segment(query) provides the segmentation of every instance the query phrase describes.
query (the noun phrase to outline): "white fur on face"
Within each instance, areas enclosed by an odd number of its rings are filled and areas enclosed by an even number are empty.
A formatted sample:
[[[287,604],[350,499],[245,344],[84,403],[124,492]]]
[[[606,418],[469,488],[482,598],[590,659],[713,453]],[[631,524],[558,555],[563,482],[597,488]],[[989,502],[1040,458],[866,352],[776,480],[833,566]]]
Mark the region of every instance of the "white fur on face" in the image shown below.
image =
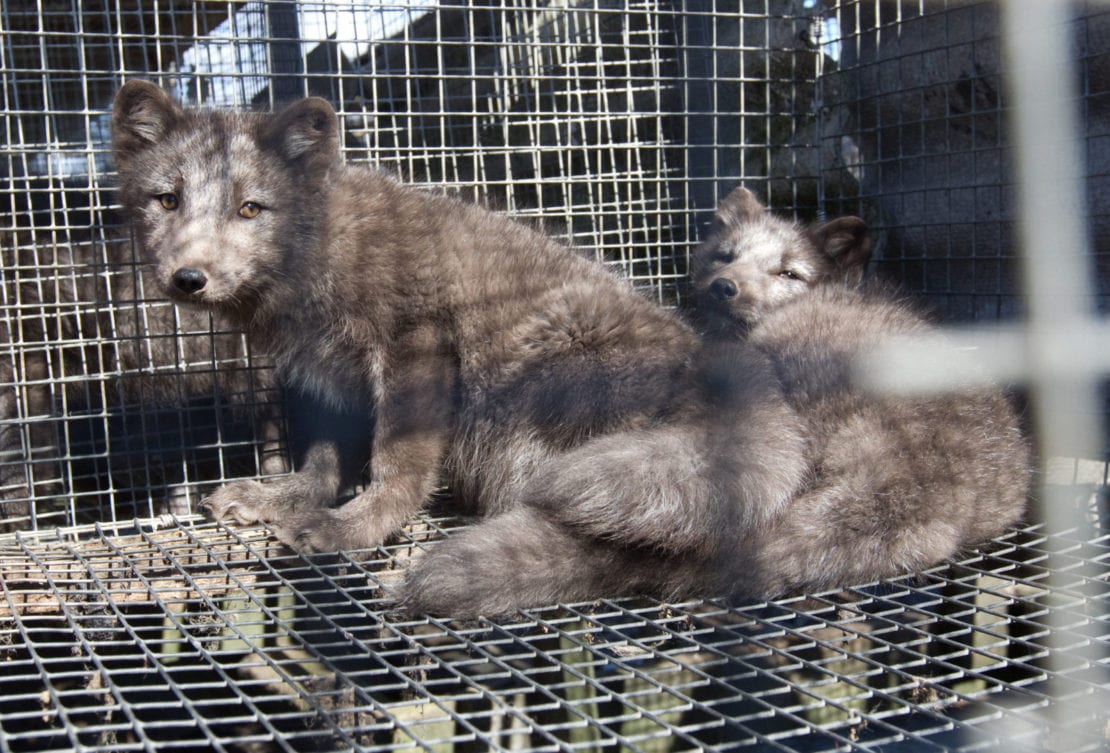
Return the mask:
[[[695,287],[702,299],[719,313],[725,313],[732,318],[750,324],[758,320],[768,312],[797,297],[827,276],[829,261],[808,240],[796,225],[769,215],[725,230],[717,240],[697,250]],[[735,286],[736,294],[728,299],[715,298],[709,291],[716,280],[728,280]]]
[[[281,212],[286,208],[280,199],[283,179],[262,155],[247,123],[229,117],[195,129],[157,145],[158,159],[149,161],[154,168],[141,178],[149,197],[139,218],[148,255],[155,265],[159,281],[169,296],[191,303],[215,307],[235,305],[269,281],[280,264],[278,247],[283,234]],[[203,289],[185,298],[172,285],[175,271],[188,268],[202,271],[207,281]],[[247,200],[266,208],[256,217],[246,220],[238,211]],[[178,208],[166,211],[156,199],[158,194],[172,192],[178,197]]]

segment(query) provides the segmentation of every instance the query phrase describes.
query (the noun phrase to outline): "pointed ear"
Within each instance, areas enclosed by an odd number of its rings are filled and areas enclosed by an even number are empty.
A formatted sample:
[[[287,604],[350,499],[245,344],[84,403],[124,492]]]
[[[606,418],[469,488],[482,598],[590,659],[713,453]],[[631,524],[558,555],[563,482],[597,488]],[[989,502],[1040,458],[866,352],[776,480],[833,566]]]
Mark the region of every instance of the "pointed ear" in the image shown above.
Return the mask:
[[[263,137],[265,143],[291,162],[322,159],[333,162],[338,156],[338,118],[332,106],[323,98],[311,97],[294,103],[275,115],[266,127]]]
[[[117,167],[122,171],[128,170],[134,156],[160,140],[180,122],[183,112],[167,93],[150,81],[132,80],[124,84],[118,92],[114,100],[112,117],[113,148]]]
[[[729,193],[720,203],[716,212],[716,220],[724,225],[741,224],[755,219],[766,213],[767,209],[750,190],[741,186]]]
[[[872,241],[869,234],[867,224],[859,217],[850,216],[833,220],[818,227],[811,233],[815,245],[833,261],[835,269],[834,275],[838,275],[848,284],[859,284],[872,253]]]

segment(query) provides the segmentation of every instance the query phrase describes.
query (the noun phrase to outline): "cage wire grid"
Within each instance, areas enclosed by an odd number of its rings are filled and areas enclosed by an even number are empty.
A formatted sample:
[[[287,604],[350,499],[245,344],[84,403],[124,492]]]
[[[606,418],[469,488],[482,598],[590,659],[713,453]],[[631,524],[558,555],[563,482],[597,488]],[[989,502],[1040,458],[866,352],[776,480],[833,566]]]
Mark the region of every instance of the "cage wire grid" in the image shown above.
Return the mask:
[[[264,359],[218,321],[169,306],[150,291],[113,204],[106,115],[113,91],[126,76],[154,77],[188,104],[266,106],[310,93],[328,97],[341,113],[347,158],[375,162],[411,181],[488,203],[591,250],[664,304],[683,304],[685,260],[720,196],[742,181],[801,219],[858,212],[878,233],[876,270],[926,297],[953,323],[1014,321],[1024,310],[1017,279],[1016,196],[999,6],[984,2],[752,0],[486,2],[110,4],[12,0],[0,8],[0,57],[5,145],[1,182],[4,329],[0,341],[0,570],[0,750],[643,750],[1102,750],[1110,737],[1106,675],[1108,550],[1105,447],[1080,443],[1045,472],[1056,501],[1077,515],[1051,524],[1037,520],[957,562],[909,578],[770,603],[610,601],[533,610],[501,623],[414,619],[390,612],[388,591],[406,562],[464,523],[431,511],[409,526],[401,540],[371,551],[301,558],[279,548],[262,529],[227,529],[192,515],[197,500],[226,479],[284,473],[298,417],[287,414]],[[1082,173],[1096,268],[1093,306],[1105,311],[1110,140],[1110,6],[1095,2],[1068,5],[1081,105]]]

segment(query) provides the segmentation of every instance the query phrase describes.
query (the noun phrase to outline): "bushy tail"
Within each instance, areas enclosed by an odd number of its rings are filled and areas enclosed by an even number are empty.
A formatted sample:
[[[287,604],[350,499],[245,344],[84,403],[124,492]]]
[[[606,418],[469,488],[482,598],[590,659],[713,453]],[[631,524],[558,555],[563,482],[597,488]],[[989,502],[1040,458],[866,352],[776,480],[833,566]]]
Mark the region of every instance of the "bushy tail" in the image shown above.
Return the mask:
[[[584,536],[631,546],[645,546],[668,552],[690,551],[704,548],[707,533],[729,524],[733,514],[699,442],[681,427],[670,427],[658,430],[625,433],[603,437],[550,461],[523,490],[520,503],[540,511],[548,518]]]
[[[669,554],[692,554],[710,558],[779,515],[806,478],[805,443],[796,415],[780,400],[770,399],[746,404],[743,410],[712,414],[685,423],[601,437],[550,461],[524,490],[521,503],[542,510],[546,516],[585,535],[628,546],[647,547]]]
[[[519,507],[463,531],[436,545],[427,556],[408,572],[399,596],[399,606],[410,613],[444,615],[459,618],[500,615],[526,608],[620,596],[685,594],[698,584],[696,563],[669,560],[652,551],[630,549],[582,536],[530,508]]]
[[[761,530],[780,514],[806,479],[805,443],[799,419],[784,401],[772,375],[747,351],[722,347],[702,356],[696,387],[701,393],[678,422],[601,436],[545,461],[523,488],[510,510],[440,543],[407,577],[402,601],[407,610],[468,616],[498,614],[529,606],[620,595],[696,596],[734,587],[726,581]]]

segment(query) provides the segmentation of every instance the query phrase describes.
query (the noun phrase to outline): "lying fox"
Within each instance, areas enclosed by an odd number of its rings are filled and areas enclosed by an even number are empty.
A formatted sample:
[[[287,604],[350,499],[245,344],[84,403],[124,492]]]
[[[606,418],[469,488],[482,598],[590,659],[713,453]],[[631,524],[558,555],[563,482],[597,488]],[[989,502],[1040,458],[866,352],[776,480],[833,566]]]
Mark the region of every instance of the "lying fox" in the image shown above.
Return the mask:
[[[990,389],[930,398],[875,397],[856,388],[849,377],[852,358],[885,336],[929,332],[928,321],[888,288],[860,283],[872,249],[864,221],[849,216],[808,231],[771,214],[744,188],[722,201],[713,233],[693,254],[693,280],[707,334],[699,355],[698,397],[684,423],[597,440],[549,465],[524,492],[521,507],[445,541],[409,579],[410,599],[422,610],[446,605],[465,615],[475,606],[524,606],[558,599],[645,591],[670,596],[735,594],[763,599],[867,582],[928,568],[1002,532],[1022,517],[1030,486],[1030,454],[1015,412],[1000,390]],[[782,474],[760,494],[769,466]]]
[[[1030,453],[1014,409],[1001,390],[987,389],[923,398],[873,396],[856,387],[850,378],[851,360],[884,337],[932,332],[928,320],[893,290],[862,279],[872,251],[865,223],[856,217],[839,218],[809,231],[771,214],[748,189],[737,188],[719,205],[714,232],[693,254],[692,276],[700,317],[711,340],[743,340],[771,359],[786,399],[803,423],[810,472],[783,515],[758,534],[747,588],[761,596],[836,585],[917,570],[949,558],[973,544],[999,534],[1023,516],[1031,483]]]

